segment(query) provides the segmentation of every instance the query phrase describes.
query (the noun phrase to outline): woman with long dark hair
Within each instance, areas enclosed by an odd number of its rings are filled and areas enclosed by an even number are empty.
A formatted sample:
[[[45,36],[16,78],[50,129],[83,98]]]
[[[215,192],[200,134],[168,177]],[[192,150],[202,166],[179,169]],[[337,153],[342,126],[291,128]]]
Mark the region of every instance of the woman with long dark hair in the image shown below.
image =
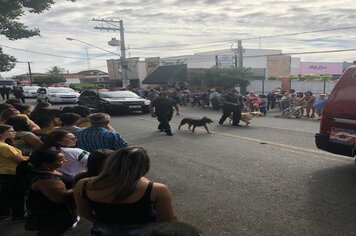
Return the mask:
[[[150,161],[146,151],[142,148],[138,147],[132,147],[130,148],[124,148],[117,151],[107,159],[102,170],[98,176],[89,178],[85,178],[79,181],[76,186],[74,195],[76,202],[78,213],[88,220],[93,222],[92,235],[110,236],[113,235],[127,235],[134,236],[142,235],[143,229],[149,224],[156,221],[165,222],[177,220],[173,208],[171,192],[166,185],[159,183],[154,183],[144,177],[150,169]]]
[[[114,151],[109,149],[97,149],[99,150],[92,151],[89,156],[87,162],[87,171],[80,173],[74,177],[74,186],[80,179],[97,176],[100,172],[107,158],[114,153]]]
[[[47,111],[46,111],[35,120],[33,121],[42,129],[36,132],[38,133],[46,135],[53,131],[53,128],[59,125],[60,125],[59,116],[61,113],[62,112],[58,109],[51,109]]]
[[[39,102],[35,107],[31,113],[29,118],[32,120],[36,120],[39,116],[51,109],[51,104],[46,102]]]
[[[13,145],[22,151],[23,155],[30,155],[31,152],[36,149],[40,149],[42,147],[43,143],[40,138],[35,135],[31,130],[31,129],[30,125],[28,121],[25,117],[15,116],[16,117],[11,117],[7,119],[6,124],[9,125],[13,126],[13,128],[16,132],[16,134]]]
[[[84,172],[86,168],[88,157],[90,153],[82,149],[75,147],[76,142],[76,138],[74,134],[68,131],[64,130],[55,130],[48,135],[44,144],[42,148],[45,149],[54,150],[60,152],[65,156],[66,160],[63,166],[57,170],[73,178],[79,173]]]
[[[56,170],[64,164],[65,159],[62,153],[50,150],[40,150],[32,153],[30,157],[30,169],[25,179],[26,185],[28,190],[28,194],[26,204],[28,211],[28,216],[26,220],[25,229],[38,231],[38,236],[61,236],[70,228],[76,220],[76,215],[73,204],[70,204],[70,199],[73,195],[72,183],[71,179]]]

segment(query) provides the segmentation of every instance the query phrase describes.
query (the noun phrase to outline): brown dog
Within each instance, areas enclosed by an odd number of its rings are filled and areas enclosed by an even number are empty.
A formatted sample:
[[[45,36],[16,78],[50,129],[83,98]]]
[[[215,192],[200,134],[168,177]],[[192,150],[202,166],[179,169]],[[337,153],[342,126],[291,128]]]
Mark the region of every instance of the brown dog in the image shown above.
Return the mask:
[[[192,132],[193,134],[194,132],[196,127],[201,126],[203,126],[210,135],[210,133],[208,129],[207,124],[213,123],[213,121],[211,119],[204,116],[202,119],[196,119],[186,118],[182,119],[182,120],[178,128],[179,131],[182,125],[188,124],[188,129],[191,130]],[[191,128],[192,125],[193,127],[192,131]]]
[[[246,122],[245,123],[247,127],[251,122],[250,122],[254,117],[258,116],[262,116],[264,115],[260,112],[257,111],[253,112],[245,112],[241,113],[241,116],[240,121]],[[229,119],[229,125],[232,122],[233,118],[233,114],[230,114]]]

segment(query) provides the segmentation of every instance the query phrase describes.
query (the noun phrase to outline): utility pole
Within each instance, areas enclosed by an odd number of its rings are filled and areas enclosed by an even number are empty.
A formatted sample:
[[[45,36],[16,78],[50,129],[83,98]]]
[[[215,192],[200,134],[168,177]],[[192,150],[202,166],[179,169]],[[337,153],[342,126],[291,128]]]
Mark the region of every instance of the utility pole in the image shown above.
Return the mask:
[[[120,38],[121,44],[120,42],[121,56],[122,69],[123,75],[123,85],[125,86],[127,86],[129,85],[128,81],[128,77],[127,72],[128,64],[126,60],[125,42],[124,37],[124,32],[123,21],[121,20],[119,21],[120,27]],[[125,85],[124,84],[124,79],[125,81]]]
[[[32,75],[30,63],[32,62],[26,62],[28,63],[29,75],[30,84],[32,85],[32,81],[33,83],[32,79]]]
[[[85,48],[86,52],[87,63],[88,69],[89,71],[90,69],[90,60],[88,52],[88,48]]]
[[[28,68],[29,72],[28,72],[30,84],[32,85],[32,81],[33,83],[32,79],[31,64],[32,63],[34,62],[28,62],[30,61],[26,62],[18,61],[15,63],[27,63],[28,64]]]
[[[111,31],[119,31],[120,33],[120,46],[121,56],[120,61],[122,72],[122,86],[126,86],[130,85],[130,81],[128,79],[127,68],[128,70],[128,64],[126,60],[126,51],[125,46],[124,31],[123,22],[122,20],[116,21],[112,19],[110,20],[98,19],[94,19],[91,21],[95,21],[105,23],[109,25],[113,25],[115,27],[94,27],[94,29],[104,30]],[[113,24],[115,23],[119,23],[119,28],[118,28]]]
[[[238,53],[238,58],[239,58],[238,62],[239,62],[238,64],[239,68],[243,68],[243,54],[242,41],[240,40],[238,40],[238,49],[237,47]]]

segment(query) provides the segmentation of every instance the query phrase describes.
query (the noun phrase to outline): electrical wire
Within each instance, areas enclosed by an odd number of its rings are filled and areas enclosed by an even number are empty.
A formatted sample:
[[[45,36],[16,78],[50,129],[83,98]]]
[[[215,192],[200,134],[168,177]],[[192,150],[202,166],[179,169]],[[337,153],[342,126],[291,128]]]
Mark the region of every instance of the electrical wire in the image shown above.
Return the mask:
[[[65,58],[72,59],[85,60],[89,60],[86,58],[72,57],[68,56],[64,56],[52,54],[40,52],[34,51],[23,49],[12,47],[8,46],[0,45],[0,47],[16,50],[21,51],[37,54],[49,56],[54,57]],[[105,60],[103,59],[92,59],[95,60]]]
[[[292,36],[302,34],[306,34],[324,32],[334,31],[341,30],[355,29],[356,27],[356,26],[350,26],[348,27],[343,27],[328,29],[314,30],[310,31],[306,31],[291,33],[272,35],[270,35],[255,37],[241,38],[240,40],[252,40],[266,38],[279,37],[288,36]],[[207,42],[191,43],[176,44],[159,46],[145,47],[139,47],[129,48],[132,49],[140,49],[159,48],[176,47],[194,45],[206,44],[225,43],[233,43],[237,41],[238,41],[238,39],[231,39],[229,40],[224,40]]]

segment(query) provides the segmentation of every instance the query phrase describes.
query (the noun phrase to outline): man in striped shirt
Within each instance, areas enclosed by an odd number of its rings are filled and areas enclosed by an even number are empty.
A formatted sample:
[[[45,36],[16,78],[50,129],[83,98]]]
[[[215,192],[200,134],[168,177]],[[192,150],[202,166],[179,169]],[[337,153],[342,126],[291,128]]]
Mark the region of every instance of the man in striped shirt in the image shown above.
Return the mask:
[[[76,135],[78,147],[84,150],[91,152],[98,149],[106,149],[117,150],[126,147],[127,143],[122,139],[119,133],[111,129],[109,125],[110,120],[110,116],[105,113],[94,113],[88,117],[91,127],[78,131]]]

